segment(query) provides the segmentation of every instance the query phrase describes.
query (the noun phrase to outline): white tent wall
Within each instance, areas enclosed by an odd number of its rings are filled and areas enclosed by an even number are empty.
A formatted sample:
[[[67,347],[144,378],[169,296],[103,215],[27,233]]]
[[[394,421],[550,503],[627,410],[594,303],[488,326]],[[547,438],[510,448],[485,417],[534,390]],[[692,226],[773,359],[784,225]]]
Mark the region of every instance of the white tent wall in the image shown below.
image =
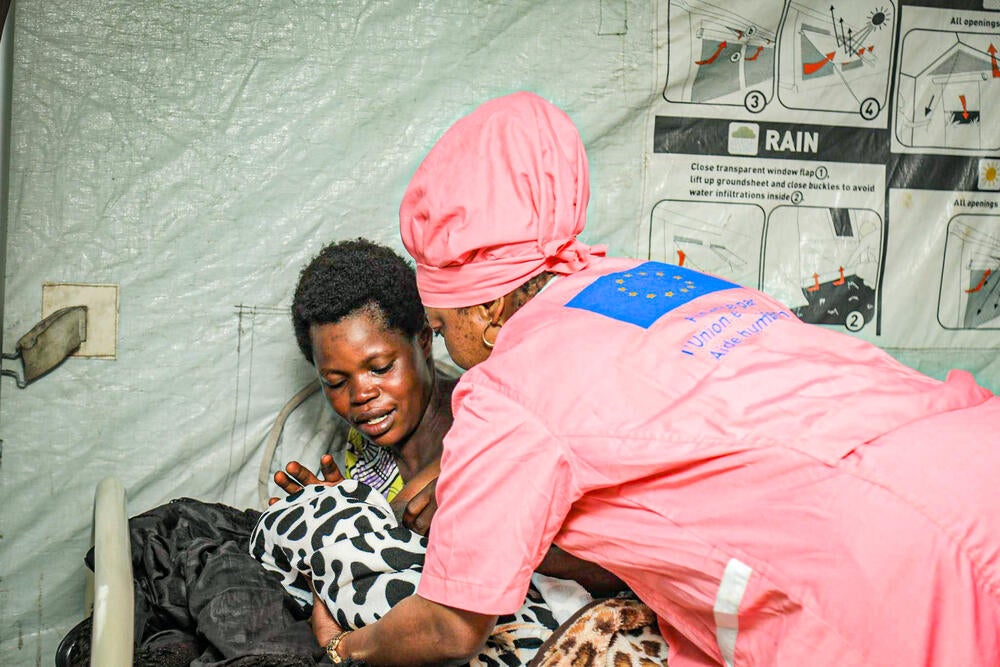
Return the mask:
[[[0,479],[0,665],[50,664],[56,643],[84,613],[84,554],[89,545],[94,487],[105,475],[117,475],[127,488],[129,512],[136,513],[180,495],[256,507],[256,470],[267,428],[280,408],[310,377],[292,336],[288,308],[299,270],[327,241],[363,235],[399,248],[397,210],[405,185],[423,155],[451,122],[490,97],[520,89],[534,90],[566,109],[581,128],[594,166],[590,238],[608,242],[615,254],[634,248],[646,98],[650,96],[651,8],[648,3],[628,3],[638,28],[625,30],[626,2],[566,0],[547,2],[361,1],[200,1],[20,0],[16,3],[12,167],[4,333],[9,347],[40,318],[42,282],[118,284],[119,324],[116,360],[73,359],[22,391],[6,377],[0,419],[4,447]]]
[[[115,474],[126,487],[131,515],[181,495],[246,507],[257,505],[256,472],[267,430],[279,409],[311,376],[294,343],[287,310],[299,270],[324,244],[363,235],[399,248],[397,210],[406,182],[427,150],[450,123],[488,98],[521,89],[533,90],[565,109],[581,129],[591,162],[591,200],[585,241],[608,244],[610,255],[642,255],[648,251],[653,122],[663,98],[665,0],[446,1],[262,0],[135,2],[128,0],[20,0],[16,3],[10,188],[3,332],[6,350],[41,317],[42,283],[110,284],[119,286],[117,350],[114,359],[73,359],[22,391],[5,377],[0,408],[0,665],[50,664],[58,640],[84,613],[84,554],[89,546],[94,489],[103,477]],[[986,345],[891,348],[904,361],[940,378],[951,367],[967,368],[992,390],[1000,389],[996,335]]]

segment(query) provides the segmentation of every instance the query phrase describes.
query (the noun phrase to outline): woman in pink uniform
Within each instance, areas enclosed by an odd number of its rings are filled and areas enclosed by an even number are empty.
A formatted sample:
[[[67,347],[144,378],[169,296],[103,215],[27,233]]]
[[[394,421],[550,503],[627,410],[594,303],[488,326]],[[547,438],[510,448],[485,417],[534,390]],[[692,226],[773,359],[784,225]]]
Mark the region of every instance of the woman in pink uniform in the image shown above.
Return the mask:
[[[587,160],[578,132],[565,114],[533,93],[519,93],[489,101],[451,127],[426,157],[408,187],[400,211],[402,241],[416,261],[418,285],[431,327],[444,338],[454,360],[467,369],[453,396],[454,424],[445,439],[430,545],[418,591],[376,623],[348,634],[317,621],[317,635],[337,662],[348,655],[374,664],[434,664],[469,658],[484,640],[497,616],[521,605],[532,571],[552,544],[618,574],[657,614],[670,647],[670,667],[701,665],[831,666],[1000,665],[1000,401],[964,372],[952,372],[943,383],[903,366],[875,346],[838,332],[800,322],[784,305],[757,291],[687,269],[657,262],[610,258],[580,241],[589,194]]]

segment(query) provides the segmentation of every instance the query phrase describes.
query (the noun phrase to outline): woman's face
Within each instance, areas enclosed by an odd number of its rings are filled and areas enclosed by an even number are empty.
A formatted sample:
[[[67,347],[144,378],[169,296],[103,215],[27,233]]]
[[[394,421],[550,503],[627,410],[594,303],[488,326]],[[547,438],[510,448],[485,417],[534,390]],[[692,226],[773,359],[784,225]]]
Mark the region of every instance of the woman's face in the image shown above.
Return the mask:
[[[483,306],[459,309],[451,308],[424,308],[433,333],[443,336],[448,351],[453,361],[463,369],[468,369],[489,357],[490,349],[483,343],[483,334],[489,323],[486,310]]]
[[[378,315],[366,310],[359,310],[335,323],[312,325],[310,329],[313,359],[327,399],[336,413],[375,444],[381,446],[401,446],[418,426],[429,403],[433,387],[433,378],[431,370],[431,336],[428,328],[411,338],[399,331],[386,328]]]

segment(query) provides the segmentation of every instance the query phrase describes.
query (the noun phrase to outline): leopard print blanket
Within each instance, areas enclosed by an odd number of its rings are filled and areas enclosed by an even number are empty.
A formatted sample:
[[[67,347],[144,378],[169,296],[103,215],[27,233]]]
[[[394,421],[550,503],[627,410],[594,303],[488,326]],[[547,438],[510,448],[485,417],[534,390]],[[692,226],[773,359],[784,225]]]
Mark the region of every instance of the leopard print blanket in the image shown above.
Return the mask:
[[[654,667],[667,665],[667,644],[659,632],[655,613],[641,601],[629,596],[595,601],[579,611],[556,630],[539,650],[529,667]]]
[[[313,587],[343,629],[353,629],[375,622],[399,601],[415,592],[424,560],[427,539],[399,525],[385,498],[357,480],[346,480],[334,486],[312,485],[270,506],[262,515],[251,536],[250,552],[265,568],[280,577],[283,587],[305,608],[312,607]],[[558,624],[536,588],[531,587],[524,605],[514,614],[501,617],[483,651],[469,664],[478,667],[527,664]]]

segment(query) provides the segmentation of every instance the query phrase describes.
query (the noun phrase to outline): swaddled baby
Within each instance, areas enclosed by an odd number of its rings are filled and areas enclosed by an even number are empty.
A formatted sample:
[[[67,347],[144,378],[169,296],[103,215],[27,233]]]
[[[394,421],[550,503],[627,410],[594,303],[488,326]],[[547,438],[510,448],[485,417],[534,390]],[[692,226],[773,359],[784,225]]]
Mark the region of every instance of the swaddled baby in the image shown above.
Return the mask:
[[[271,505],[258,522],[251,537],[251,552],[265,568],[281,575],[284,588],[306,608],[314,603],[310,582],[342,628],[355,628],[374,622],[399,601],[415,592],[426,550],[426,538],[398,524],[386,499],[367,485],[354,480],[346,480],[334,486],[312,485]]]
[[[309,581],[342,629],[354,629],[375,622],[397,603],[415,592],[424,560],[427,539],[399,524],[385,498],[363,483],[349,479],[332,486],[313,485],[274,503],[262,515],[251,536],[250,552],[265,568],[279,575],[285,589],[305,607],[312,606],[313,596]],[[515,614],[500,617],[481,655],[469,664],[526,664],[558,624],[533,585],[524,604]]]

